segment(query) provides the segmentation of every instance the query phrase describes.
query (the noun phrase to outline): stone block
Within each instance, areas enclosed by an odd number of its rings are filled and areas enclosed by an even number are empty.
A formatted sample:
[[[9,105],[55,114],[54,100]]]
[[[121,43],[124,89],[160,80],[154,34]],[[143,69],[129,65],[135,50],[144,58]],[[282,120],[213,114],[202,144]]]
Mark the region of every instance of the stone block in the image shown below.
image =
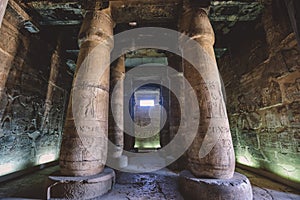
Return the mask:
[[[61,175],[58,171],[48,177],[47,183],[48,187],[47,192],[47,199],[71,199],[76,200],[81,199],[81,200],[94,198],[99,197],[108,192],[112,189],[115,182],[115,171],[109,168],[105,168],[103,172],[95,175],[87,176],[74,177]]]
[[[183,195],[185,199],[194,200],[198,200],[202,199],[209,200],[252,200],[253,198],[252,188],[250,183],[247,177],[241,174],[235,172],[233,177],[230,179],[219,179],[197,178],[191,174],[193,173],[186,170],[180,173],[179,182],[180,191],[182,195]]]

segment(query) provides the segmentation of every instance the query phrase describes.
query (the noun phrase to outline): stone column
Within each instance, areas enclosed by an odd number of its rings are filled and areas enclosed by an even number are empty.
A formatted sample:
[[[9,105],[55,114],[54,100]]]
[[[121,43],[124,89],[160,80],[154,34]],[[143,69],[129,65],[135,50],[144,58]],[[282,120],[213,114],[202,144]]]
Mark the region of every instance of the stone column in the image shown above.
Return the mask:
[[[195,139],[191,146],[187,152],[188,162],[188,168],[195,177],[207,177],[223,179],[228,179],[233,176],[235,165],[235,161],[234,152],[225,105],[221,88],[221,83],[216,61],[213,47],[214,43],[214,33],[205,9],[195,6],[185,5],[184,10],[179,23],[179,30],[190,37],[190,41],[184,41],[180,39],[180,46],[183,56],[195,60],[197,66],[193,66],[184,60],[184,75],[191,85],[196,93],[199,102],[200,112],[199,128]],[[200,51],[191,44],[194,40],[200,45],[202,50]],[[198,72],[195,67],[199,68],[201,72]]]
[[[102,172],[106,163],[107,153],[108,117],[109,95],[110,59],[110,55],[113,45],[113,31],[114,23],[111,17],[110,8],[99,10],[91,10],[86,12],[79,35],[79,41],[80,51],[77,62],[77,66],[74,78],[63,135],[60,156],[60,166],[62,175],[77,176],[87,176],[97,174]]]
[[[123,132],[124,128],[124,89],[125,67],[125,60],[124,55],[120,57],[116,60],[116,61],[112,63],[111,68],[110,94],[111,99],[110,106],[111,107],[114,107],[114,115],[112,114],[112,110],[110,107],[109,125],[109,138],[112,143],[114,143],[117,148],[113,150],[113,157],[116,158],[120,157],[122,154],[124,146],[124,136]],[[114,95],[112,96],[113,91]]]
[[[180,23],[180,30],[189,36],[190,40],[185,40],[181,36],[180,44],[183,55],[187,60],[192,60],[193,66],[184,60],[184,76],[188,80],[197,96],[200,109],[199,127],[198,132],[192,144],[187,152],[188,170],[182,171],[179,178],[179,184],[180,190],[185,199],[205,199],[209,200],[220,199],[224,200],[233,198],[237,200],[252,200],[253,197],[250,183],[246,176],[234,172],[235,164],[234,152],[227,114],[224,100],[221,88],[221,82],[215,58],[213,46],[214,42],[214,33],[207,15],[207,10],[194,5],[184,7],[184,11]],[[190,91],[186,91],[187,97]],[[190,116],[188,120],[194,120]],[[188,135],[189,129],[185,129]]]

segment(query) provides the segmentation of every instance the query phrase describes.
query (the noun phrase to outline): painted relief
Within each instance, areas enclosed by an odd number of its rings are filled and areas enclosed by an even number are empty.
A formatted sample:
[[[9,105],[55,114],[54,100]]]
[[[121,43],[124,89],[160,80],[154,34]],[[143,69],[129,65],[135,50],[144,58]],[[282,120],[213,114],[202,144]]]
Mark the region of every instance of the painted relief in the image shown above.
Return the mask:
[[[300,128],[300,101],[296,101],[298,102],[294,102],[289,105],[289,109],[291,113],[291,117],[290,122],[291,127],[298,128]]]
[[[257,113],[255,104],[251,101],[247,99],[245,95],[241,95],[237,97],[238,102],[237,107],[238,112],[237,113],[239,117],[238,120],[237,124],[239,129],[242,130],[258,129],[260,127],[261,123],[261,116]]]
[[[19,99],[20,95],[20,91],[13,89],[7,89],[6,92],[6,102],[7,102],[4,109],[1,120],[1,128],[7,130],[11,130],[13,129],[12,125],[13,115],[14,114],[13,105]],[[24,106],[26,105],[22,104],[20,104]]]
[[[269,106],[274,105],[280,103],[281,103],[282,99],[281,95],[280,86],[278,82],[277,82],[273,79],[271,79],[268,84],[267,87],[263,88],[262,89],[261,95],[262,97],[261,102],[262,100],[262,106],[266,107]]]
[[[234,106],[229,111],[230,126],[238,162],[251,166],[257,167],[262,164],[264,166],[271,164],[275,166],[279,163],[284,163],[284,165],[290,165],[294,166],[299,165],[300,141],[300,97],[299,93],[300,89],[300,73],[296,72],[286,76],[280,77],[276,79],[273,77],[268,78],[264,83],[260,83],[260,91],[258,88],[252,89],[252,88],[245,90],[248,93],[243,93],[240,91],[233,91],[238,93],[230,96]],[[297,176],[298,171],[288,172],[294,174],[293,177]]]
[[[287,83],[285,84],[286,90],[286,96],[289,101],[293,101],[300,100],[300,78],[299,78],[297,79],[296,79],[294,83]]]
[[[45,102],[45,97],[39,96],[24,92],[20,89],[7,89],[5,94],[6,102],[1,109],[1,113],[0,142],[1,142],[0,153],[1,160],[0,165],[11,162],[15,163],[20,166],[26,166],[35,165],[43,162],[47,162],[47,159],[53,159],[57,158],[58,154],[62,131],[64,112],[64,105],[66,101],[66,92],[64,89],[54,86],[53,91],[52,99],[48,100],[50,103],[50,110],[45,110],[46,103]],[[49,156],[43,159],[45,152]]]

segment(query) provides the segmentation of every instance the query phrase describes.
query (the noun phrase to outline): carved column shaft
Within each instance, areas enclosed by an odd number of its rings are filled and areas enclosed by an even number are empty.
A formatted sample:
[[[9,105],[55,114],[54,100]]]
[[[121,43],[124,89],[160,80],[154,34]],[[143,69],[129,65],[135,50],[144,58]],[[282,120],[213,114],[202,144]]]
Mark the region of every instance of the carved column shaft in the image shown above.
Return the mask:
[[[74,78],[63,135],[60,156],[60,161],[61,173],[65,175],[84,176],[93,175],[102,172],[106,162],[107,151],[108,116],[109,94],[110,60],[110,55],[113,45],[113,28],[114,24],[112,20],[109,8],[104,10],[87,11],[79,35],[79,41],[80,51],[77,62],[77,66]]]
[[[191,85],[197,96],[199,102],[200,112],[199,128],[195,139],[187,152],[188,160],[188,169],[197,177],[227,178],[231,178],[233,175],[235,164],[234,152],[225,105],[221,88],[221,83],[213,49],[214,39],[214,33],[206,12],[203,8],[191,7],[187,6],[182,15],[180,23],[180,30],[191,38],[190,42],[180,40],[180,44],[183,55],[195,60],[196,66],[193,66],[184,60],[184,75]],[[195,41],[201,46],[200,50],[193,46],[191,41]],[[200,73],[194,68],[196,67],[199,69]]]
[[[112,63],[111,68],[110,94],[111,99],[110,106],[115,108],[114,109],[114,114],[112,113],[112,109],[110,108],[110,116],[109,123],[110,121],[109,130],[109,139],[117,146],[116,150],[115,148],[112,156],[116,158],[121,156],[122,155],[122,151],[124,147],[124,137],[123,133],[124,127],[124,116],[123,112],[124,108],[124,89],[125,67],[125,60],[124,56],[120,56],[116,61]],[[114,92],[113,96],[114,98],[113,99],[111,94]]]

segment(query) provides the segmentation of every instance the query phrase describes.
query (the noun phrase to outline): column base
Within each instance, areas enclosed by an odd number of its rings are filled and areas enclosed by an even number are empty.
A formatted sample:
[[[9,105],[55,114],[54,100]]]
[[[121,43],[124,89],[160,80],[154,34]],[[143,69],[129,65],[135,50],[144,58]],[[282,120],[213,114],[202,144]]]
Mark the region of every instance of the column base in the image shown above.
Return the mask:
[[[114,158],[113,159],[113,164],[119,168],[124,168],[128,166],[128,157],[125,155],[121,155],[120,157]]]
[[[47,199],[72,199],[76,200],[81,199],[90,199],[95,198],[101,196],[111,190],[115,182],[115,171],[109,168],[105,168],[104,171],[99,174],[94,175],[90,176],[74,177],[68,176],[64,176],[57,172],[54,173],[48,177],[47,184],[48,188],[47,193]]]
[[[167,166],[168,169],[175,171],[180,171],[185,169],[186,167],[186,157],[183,155],[180,157],[172,163]],[[175,158],[171,159],[174,160],[174,159]]]
[[[179,179],[179,185],[181,193],[185,199],[196,200],[200,199],[211,200],[216,200],[214,199],[223,200],[252,200],[253,198],[252,188],[250,183],[247,177],[241,174],[235,172],[231,179],[215,179],[201,178],[197,178],[190,172],[186,170],[180,172]]]

